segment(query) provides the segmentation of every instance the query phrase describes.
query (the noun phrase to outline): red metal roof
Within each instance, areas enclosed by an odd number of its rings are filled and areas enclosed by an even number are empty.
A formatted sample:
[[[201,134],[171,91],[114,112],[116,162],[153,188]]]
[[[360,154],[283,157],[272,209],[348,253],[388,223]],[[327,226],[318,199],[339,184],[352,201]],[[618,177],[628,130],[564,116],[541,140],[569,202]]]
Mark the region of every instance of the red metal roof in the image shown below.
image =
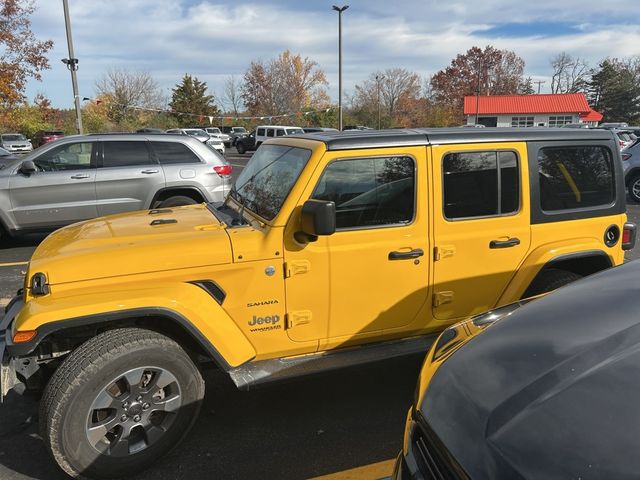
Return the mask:
[[[587,114],[591,111],[584,94],[580,93],[572,94],[546,94],[479,96],[476,104],[476,96],[464,96],[464,115],[476,115],[476,107],[479,114],[483,115],[490,114],[537,114],[572,113]]]
[[[582,114],[580,115],[580,119],[585,122],[599,122],[603,119],[603,115],[600,113],[594,110],[590,110],[590,112],[586,114]]]

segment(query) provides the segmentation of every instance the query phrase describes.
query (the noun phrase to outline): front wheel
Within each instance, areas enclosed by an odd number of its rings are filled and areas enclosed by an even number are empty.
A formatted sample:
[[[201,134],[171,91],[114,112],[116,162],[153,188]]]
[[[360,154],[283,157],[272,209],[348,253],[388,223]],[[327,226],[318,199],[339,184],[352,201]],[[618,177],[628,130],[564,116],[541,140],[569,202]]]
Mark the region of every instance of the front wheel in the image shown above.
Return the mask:
[[[237,143],[236,146],[237,152],[240,154],[244,154],[246,151],[245,145],[240,142],[241,143]]]
[[[155,332],[134,328],[124,328],[105,332],[87,341],[67,357],[52,377],[44,392],[40,409],[41,433],[46,445],[61,468],[71,476],[102,479],[128,477],[150,466],[171,449],[184,437],[196,420],[204,394],[204,383],[199,371],[185,351],[174,341]]]
[[[183,206],[188,205],[192,205],[198,203],[195,199],[186,196],[180,195],[176,195],[168,198],[160,202],[158,205],[159,208],[165,208]]]

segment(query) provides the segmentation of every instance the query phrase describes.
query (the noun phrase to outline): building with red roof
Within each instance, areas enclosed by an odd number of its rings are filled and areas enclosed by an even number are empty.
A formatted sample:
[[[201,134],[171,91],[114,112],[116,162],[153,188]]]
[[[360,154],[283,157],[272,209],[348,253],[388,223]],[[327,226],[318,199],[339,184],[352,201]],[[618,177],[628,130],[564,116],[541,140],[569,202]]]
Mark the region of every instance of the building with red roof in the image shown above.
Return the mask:
[[[555,127],[567,124],[588,123],[594,127],[602,118],[601,114],[591,109],[583,93],[574,93],[570,94],[499,95],[491,96],[464,96],[464,114],[469,125],[480,124],[490,127]]]

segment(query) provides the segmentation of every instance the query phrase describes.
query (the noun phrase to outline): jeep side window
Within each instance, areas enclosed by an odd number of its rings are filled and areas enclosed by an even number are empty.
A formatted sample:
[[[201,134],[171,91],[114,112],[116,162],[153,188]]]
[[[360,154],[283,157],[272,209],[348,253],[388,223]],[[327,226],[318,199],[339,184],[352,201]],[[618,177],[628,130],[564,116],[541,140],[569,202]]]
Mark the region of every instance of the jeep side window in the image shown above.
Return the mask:
[[[148,165],[154,163],[151,158],[145,141],[103,141],[103,167],[107,168],[112,167],[120,167],[142,165]]]
[[[270,128],[269,129],[268,127],[266,136],[269,137],[274,137],[274,129]]]
[[[170,164],[201,163],[201,159],[185,145],[177,142],[152,141],[151,145],[161,165],[162,164]]]
[[[506,215],[517,212],[520,205],[520,177],[518,159],[515,153],[510,151],[485,151],[483,152],[463,152],[446,154],[443,159],[443,190],[444,216],[448,219],[454,219]]]
[[[276,129],[276,136],[284,136],[285,134],[285,133],[284,129]]]
[[[601,146],[563,146],[541,148],[538,154],[538,165],[541,209],[545,211],[554,211],[590,207],[611,204],[615,198],[615,187],[612,155],[608,148]]]
[[[257,128],[257,132],[256,135],[259,136],[265,136],[265,129],[263,128],[259,128],[258,130]]]
[[[415,163],[411,157],[387,157],[385,158],[364,158],[335,161],[327,166],[314,191],[312,198],[316,199],[334,201],[336,205],[336,229],[348,229],[408,224],[413,220],[415,207]]]
[[[79,142],[64,145],[51,149],[34,159],[34,163],[39,170],[44,171],[61,171],[86,169],[93,168],[91,164],[92,150],[92,142]]]

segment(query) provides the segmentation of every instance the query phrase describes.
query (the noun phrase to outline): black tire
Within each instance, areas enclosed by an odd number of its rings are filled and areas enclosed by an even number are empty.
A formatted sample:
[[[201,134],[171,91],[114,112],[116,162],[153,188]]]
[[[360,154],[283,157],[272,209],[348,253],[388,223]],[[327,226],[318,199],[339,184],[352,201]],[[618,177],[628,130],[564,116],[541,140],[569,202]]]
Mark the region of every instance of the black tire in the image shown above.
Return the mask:
[[[628,192],[631,199],[640,204],[640,174],[636,174],[629,182],[628,187]]]
[[[101,479],[127,477],[152,465],[185,437],[197,418],[204,395],[204,382],[198,369],[184,350],[174,341],[158,333],[138,328],[122,328],[101,333],[81,345],[62,362],[45,389],[40,406],[41,435],[47,447],[62,470],[73,477],[85,477]],[[125,380],[126,392],[120,386],[125,378],[133,378],[138,370],[151,372],[150,376],[141,375],[139,384]],[[115,422],[118,424],[111,430],[102,429],[90,440],[90,432],[102,423],[109,426]],[[95,405],[105,397],[112,403],[109,408],[101,408]],[[100,417],[94,416],[109,410],[113,411]],[[167,382],[167,377],[172,382],[164,387],[157,387]],[[115,451],[115,444],[125,449]]]
[[[198,202],[194,199],[190,197],[179,195],[175,195],[177,196],[172,196],[158,203],[158,208],[165,208],[182,206],[189,205],[197,204]]]
[[[523,298],[534,296],[549,292],[580,279],[582,278],[582,276],[573,272],[559,269],[554,269],[550,268],[541,272],[535,279],[529,287],[523,296]]]
[[[236,144],[236,149],[239,154],[244,154],[246,151],[246,149],[243,143],[241,142],[240,142]]]

